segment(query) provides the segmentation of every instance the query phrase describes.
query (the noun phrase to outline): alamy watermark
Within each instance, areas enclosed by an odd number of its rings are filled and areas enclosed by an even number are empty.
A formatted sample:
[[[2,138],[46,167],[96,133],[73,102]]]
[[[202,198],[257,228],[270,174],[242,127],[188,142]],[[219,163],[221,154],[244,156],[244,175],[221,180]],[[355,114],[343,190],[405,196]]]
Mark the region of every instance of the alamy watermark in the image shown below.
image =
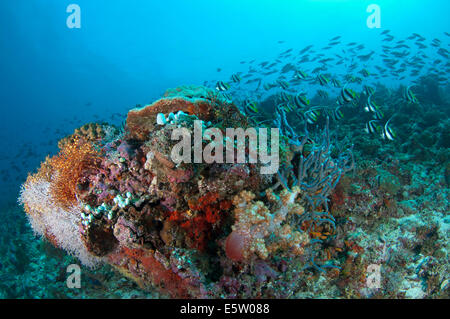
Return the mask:
[[[367,19],[366,23],[368,28],[372,29],[375,28],[381,28],[381,10],[379,5],[375,4],[372,4],[367,7],[366,12],[371,13]]]
[[[81,28],[81,9],[79,5],[75,4],[71,4],[67,6],[66,11],[66,12],[71,14],[67,17],[66,22],[67,27],[71,29],[76,28],[78,29]]]
[[[379,264],[369,264],[367,268],[366,286],[371,289],[380,289],[381,287],[381,265]]]
[[[81,288],[81,269],[79,265],[75,264],[71,264],[67,267],[66,271],[69,275],[66,280],[66,286],[70,289],[79,288],[77,289]]]
[[[181,140],[172,148],[171,155],[171,159],[175,164],[186,163],[228,163],[232,164],[237,163],[258,163],[263,164],[260,169],[260,174],[276,174],[279,168],[279,128],[270,128],[270,149],[268,146],[269,133],[267,128],[247,128],[245,131],[241,128],[227,128],[225,131],[225,137],[220,129],[216,128],[208,128],[203,132],[202,120],[194,120],[193,143],[193,157],[192,154],[192,133],[186,128],[176,128],[172,131],[171,140]],[[210,142],[203,148],[202,146],[204,139]],[[224,156],[224,143],[225,145],[225,159]],[[248,148],[246,143],[248,139]]]

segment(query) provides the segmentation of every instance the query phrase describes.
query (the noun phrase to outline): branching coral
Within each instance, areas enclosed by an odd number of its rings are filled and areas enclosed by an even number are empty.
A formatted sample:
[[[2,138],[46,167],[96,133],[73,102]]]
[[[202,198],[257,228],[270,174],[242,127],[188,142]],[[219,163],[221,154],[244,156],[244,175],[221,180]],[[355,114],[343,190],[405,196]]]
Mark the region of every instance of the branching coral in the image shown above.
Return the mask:
[[[54,176],[55,180],[51,183],[51,190],[53,197],[58,204],[65,208],[67,208],[77,203],[76,193],[82,178],[98,168],[100,158],[99,154],[90,143],[86,142],[75,136],[72,142],[65,144],[58,155],[50,160],[50,164],[55,171]]]
[[[304,215],[316,220],[321,220],[320,215],[326,215],[326,220],[330,221],[334,224],[333,218],[328,212],[328,197],[344,174],[354,169],[354,160],[351,148],[346,152],[342,152],[335,157],[331,155],[331,149],[328,118],[322,135],[315,142],[310,136],[305,126],[305,134],[302,136],[297,135],[286,119],[285,113],[282,109],[278,114],[276,123],[285,134],[290,137],[289,142],[294,155],[290,165],[282,168],[278,174],[278,182],[274,185],[274,189],[281,185],[290,191],[290,187],[299,186],[302,191],[309,205],[309,215]]]
[[[294,187],[300,187],[306,206],[306,212],[297,220],[302,230],[309,233],[311,240],[311,244],[320,244],[326,239],[335,234],[335,220],[329,211],[328,198],[344,174],[354,169],[354,161],[352,148],[345,152],[339,151],[338,155],[332,156],[329,127],[329,120],[327,116],[325,128],[322,133],[313,138],[305,126],[303,135],[298,135],[288,122],[284,110],[279,109],[274,123],[280,128],[287,140],[293,155],[289,164],[282,167],[278,173],[278,182],[273,186],[274,190],[280,186],[289,191]],[[320,271],[324,270],[314,262],[314,254],[312,252],[310,265]]]

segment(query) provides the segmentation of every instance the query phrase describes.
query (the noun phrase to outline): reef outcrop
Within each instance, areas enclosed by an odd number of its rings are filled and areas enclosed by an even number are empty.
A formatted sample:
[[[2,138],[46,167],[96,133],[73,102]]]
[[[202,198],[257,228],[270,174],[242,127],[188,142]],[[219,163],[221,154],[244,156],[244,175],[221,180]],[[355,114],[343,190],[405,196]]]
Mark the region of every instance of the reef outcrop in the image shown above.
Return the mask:
[[[47,158],[37,173],[30,175],[23,186],[20,199],[35,231],[55,245],[78,257],[84,265],[93,267],[101,263],[108,263],[144,288],[156,288],[162,293],[175,297],[283,297],[289,296],[289,289],[282,286],[292,285],[298,273],[292,268],[301,269],[335,267],[329,264],[321,266],[314,259],[314,248],[320,240],[333,236],[335,221],[328,211],[327,198],[343,174],[351,168],[349,156],[331,158],[327,133],[318,143],[307,137],[282,137],[280,147],[282,167],[277,174],[261,175],[259,163],[174,163],[170,153],[178,142],[171,138],[174,128],[184,128],[187,135],[193,133],[195,121],[200,121],[205,128],[214,127],[223,132],[226,128],[248,128],[250,124],[238,108],[219,93],[204,87],[188,86],[170,90],[159,100],[142,108],[129,111],[125,128],[120,130],[112,126],[93,124],[83,127],[60,143],[60,152],[56,156]],[[279,128],[286,131],[286,123],[279,119]],[[203,144],[211,143],[211,139],[203,138]],[[250,150],[244,146],[246,157]]]

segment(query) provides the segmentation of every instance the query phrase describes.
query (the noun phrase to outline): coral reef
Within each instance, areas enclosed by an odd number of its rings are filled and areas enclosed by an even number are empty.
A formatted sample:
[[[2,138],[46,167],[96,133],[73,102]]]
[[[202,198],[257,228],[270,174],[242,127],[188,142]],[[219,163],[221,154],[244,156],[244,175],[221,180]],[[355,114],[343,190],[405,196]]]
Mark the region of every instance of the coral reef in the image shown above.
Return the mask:
[[[408,104],[399,104],[400,113],[394,119],[402,129],[396,142],[384,143],[356,130],[359,119],[355,117],[340,125],[340,129],[355,145],[346,150],[340,141],[330,142],[333,130],[327,118],[321,122],[323,129],[309,132],[306,125],[300,135],[299,125],[281,109],[277,111],[273,124],[280,129],[280,170],[275,174],[261,175],[259,163],[174,163],[170,153],[178,142],[171,139],[172,129],[183,127],[186,134],[193,134],[196,121],[201,121],[203,130],[214,127],[223,131],[229,127],[249,128],[252,122],[232,103],[219,93],[204,87],[189,86],[168,90],[160,101],[129,112],[125,129],[120,131],[111,126],[90,124],[62,141],[60,154],[44,161],[37,173],[30,175],[23,185],[20,198],[34,231],[46,240],[22,242],[19,258],[35,260],[35,256],[27,252],[40,245],[55,254],[50,245],[65,249],[71,256],[58,257],[71,264],[76,257],[88,268],[85,272],[89,286],[82,294],[116,297],[245,298],[448,298],[450,289],[448,274],[449,212],[449,169],[445,135],[449,120],[436,120],[446,112],[442,107],[431,106],[424,111]],[[368,285],[369,267],[380,266],[380,287],[372,288]],[[65,290],[57,280],[58,289],[46,292],[46,297],[81,296]],[[11,296],[23,294],[23,287],[1,290]],[[377,87],[377,95],[398,94]],[[203,135],[202,147],[214,141]],[[416,122],[409,121],[408,112],[416,115]],[[55,257],[48,258],[43,265],[55,263]],[[13,259],[7,263],[8,267],[18,264]],[[250,147],[244,146],[244,151],[247,156]]]
[[[140,109],[133,109],[128,114],[125,131],[105,137],[105,126],[91,124],[81,128],[60,143],[61,151],[57,156],[47,159],[36,174],[30,176],[23,186],[20,200],[24,206],[34,230],[49,240],[53,245],[64,249],[90,267],[102,262],[109,264],[144,288],[157,287],[160,292],[175,297],[212,297],[226,294],[236,264],[240,268],[239,273],[268,272],[285,258],[322,269],[311,256],[314,244],[326,237],[323,233],[331,234],[334,221],[328,211],[327,198],[343,174],[350,169],[346,155],[331,158],[328,128],[324,131],[322,141],[316,143],[307,133],[302,137],[292,135],[281,143],[283,168],[282,173],[267,175],[259,173],[260,163],[199,163],[183,162],[176,164],[172,161],[171,152],[176,143],[171,137],[173,129],[183,127],[186,133],[194,134],[196,122],[201,121],[203,129],[213,127],[223,131],[227,128],[249,128],[247,118],[231,103],[220,94],[207,88],[190,86],[168,90],[163,98]],[[247,157],[250,148],[234,142],[235,151],[243,146]],[[204,136],[201,143],[223,143]],[[285,120],[281,129],[289,128]],[[253,292],[241,296],[254,297]]]

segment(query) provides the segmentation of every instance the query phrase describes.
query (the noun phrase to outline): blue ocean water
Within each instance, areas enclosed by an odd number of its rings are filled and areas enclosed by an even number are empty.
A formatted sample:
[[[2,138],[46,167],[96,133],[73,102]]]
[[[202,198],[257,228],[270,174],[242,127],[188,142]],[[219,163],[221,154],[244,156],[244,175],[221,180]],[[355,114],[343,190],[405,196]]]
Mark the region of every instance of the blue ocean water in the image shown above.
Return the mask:
[[[0,6],[0,56],[2,128],[0,138],[0,195],[1,213],[8,217],[2,219],[3,252],[14,255],[16,251],[14,239],[31,230],[21,210],[15,211],[21,184],[25,181],[29,172],[35,172],[47,155],[55,155],[58,151],[57,142],[85,123],[92,122],[106,122],[120,126],[129,110],[137,105],[146,105],[160,98],[167,89],[185,85],[205,85],[214,89],[217,81],[228,81],[233,74],[248,75],[250,61],[255,60],[254,66],[264,61],[283,60],[280,65],[299,60],[299,51],[309,45],[314,45],[315,52],[310,54],[309,60],[297,66],[312,76],[324,73],[341,77],[365,68],[378,77],[369,83],[380,83],[391,89],[410,85],[421,76],[432,73],[429,68],[437,65],[440,86],[448,110],[449,85],[448,80],[449,61],[448,57],[450,24],[448,17],[450,2],[445,0],[426,1],[422,0],[301,0],[185,1],[179,0],[157,1],[136,0],[132,1],[80,0],[67,1],[53,0],[30,0],[26,1],[1,1]],[[240,99],[268,97],[266,92],[254,93],[257,82],[245,84],[243,79],[235,93]],[[67,7],[74,2],[81,10],[81,28],[69,28]],[[372,12],[367,12],[368,5],[379,5],[381,27],[369,28],[367,21]],[[398,43],[415,33],[420,34],[427,46],[419,52],[414,43],[418,38]],[[406,43],[408,47],[392,49],[383,58],[383,45],[393,46]],[[336,54],[344,58],[352,55],[352,60],[337,66]],[[416,56],[421,67],[418,75],[411,75]],[[324,50],[331,39],[338,36],[340,43]],[[348,44],[352,42],[364,46],[350,53]],[[292,48],[294,56],[289,59],[278,55]],[[399,63],[390,68],[382,59],[396,59]],[[355,57],[372,53],[376,54],[367,62]],[[6,272],[7,266],[1,259],[2,276],[13,277]],[[387,30],[395,39],[391,42],[381,33]],[[7,220],[15,216],[22,221],[8,225]],[[264,81],[275,81],[276,77],[259,75]],[[313,72],[314,67],[326,65],[326,70]],[[358,64],[354,72],[348,72],[350,63]],[[403,56],[393,56],[392,51],[410,54]],[[328,57],[336,59],[325,63],[317,62]],[[430,45],[435,38],[440,39],[439,46]],[[381,73],[374,66],[382,66],[386,71]],[[322,87],[315,85],[310,92],[315,92]],[[30,235],[26,241],[39,240]],[[438,165],[448,165],[448,158]],[[443,48],[444,55],[438,53],[438,48]],[[22,257],[23,263],[27,263],[28,257]],[[383,101],[383,106],[393,101]],[[14,298],[25,297],[19,293]],[[365,123],[361,120],[361,132]],[[397,134],[408,135],[408,131]]]
[[[294,47],[300,49],[312,43],[323,47],[330,38],[339,35],[348,41],[363,43],[368,50],[380,48],[380,31],[389,29],[400,39],[415,31],[430,40],[448,30],[448,20],[444,17],[450,5],[447,1],[376,1],[381,9],[381,29],[369,29],[365,23],[369,15],[366,10],[371,1],[241,1],[237,2],[185,1],[156,2],[152,1],[113,2],[96,0],[76,2],[82,10],[81,29],[69,29],[66,24],[68,1],[6,1],[1,4],[1,66],[3,76],[1,98],[4,117],[1,144],[3,170],[16,163],[20,171],[10,171],[11,176],[5,183],[3,194],[13,195],[28,171],[37,165],[42,156],[20,158],[20,154],[31,149],[32,154],[45,154],[55,150],[55,143],[44,146],[40,144],[45,140],[61,138],[82,123],[97,120],[107,120],[111,113],[118,112],[125,114],[128,109],[136,104],[145,104],[157,98],[168,88],[186,84],[202,84],[205,80],[228,79],[233,72],[245,71],[238,62],[242,60],[269,59],[279,53],[282,48]],[[276,42],[281,40],[286,42],[281,46]],[[383,80],[389,83],[395,78]],[[217,68],[224,70],[218,75]]]

